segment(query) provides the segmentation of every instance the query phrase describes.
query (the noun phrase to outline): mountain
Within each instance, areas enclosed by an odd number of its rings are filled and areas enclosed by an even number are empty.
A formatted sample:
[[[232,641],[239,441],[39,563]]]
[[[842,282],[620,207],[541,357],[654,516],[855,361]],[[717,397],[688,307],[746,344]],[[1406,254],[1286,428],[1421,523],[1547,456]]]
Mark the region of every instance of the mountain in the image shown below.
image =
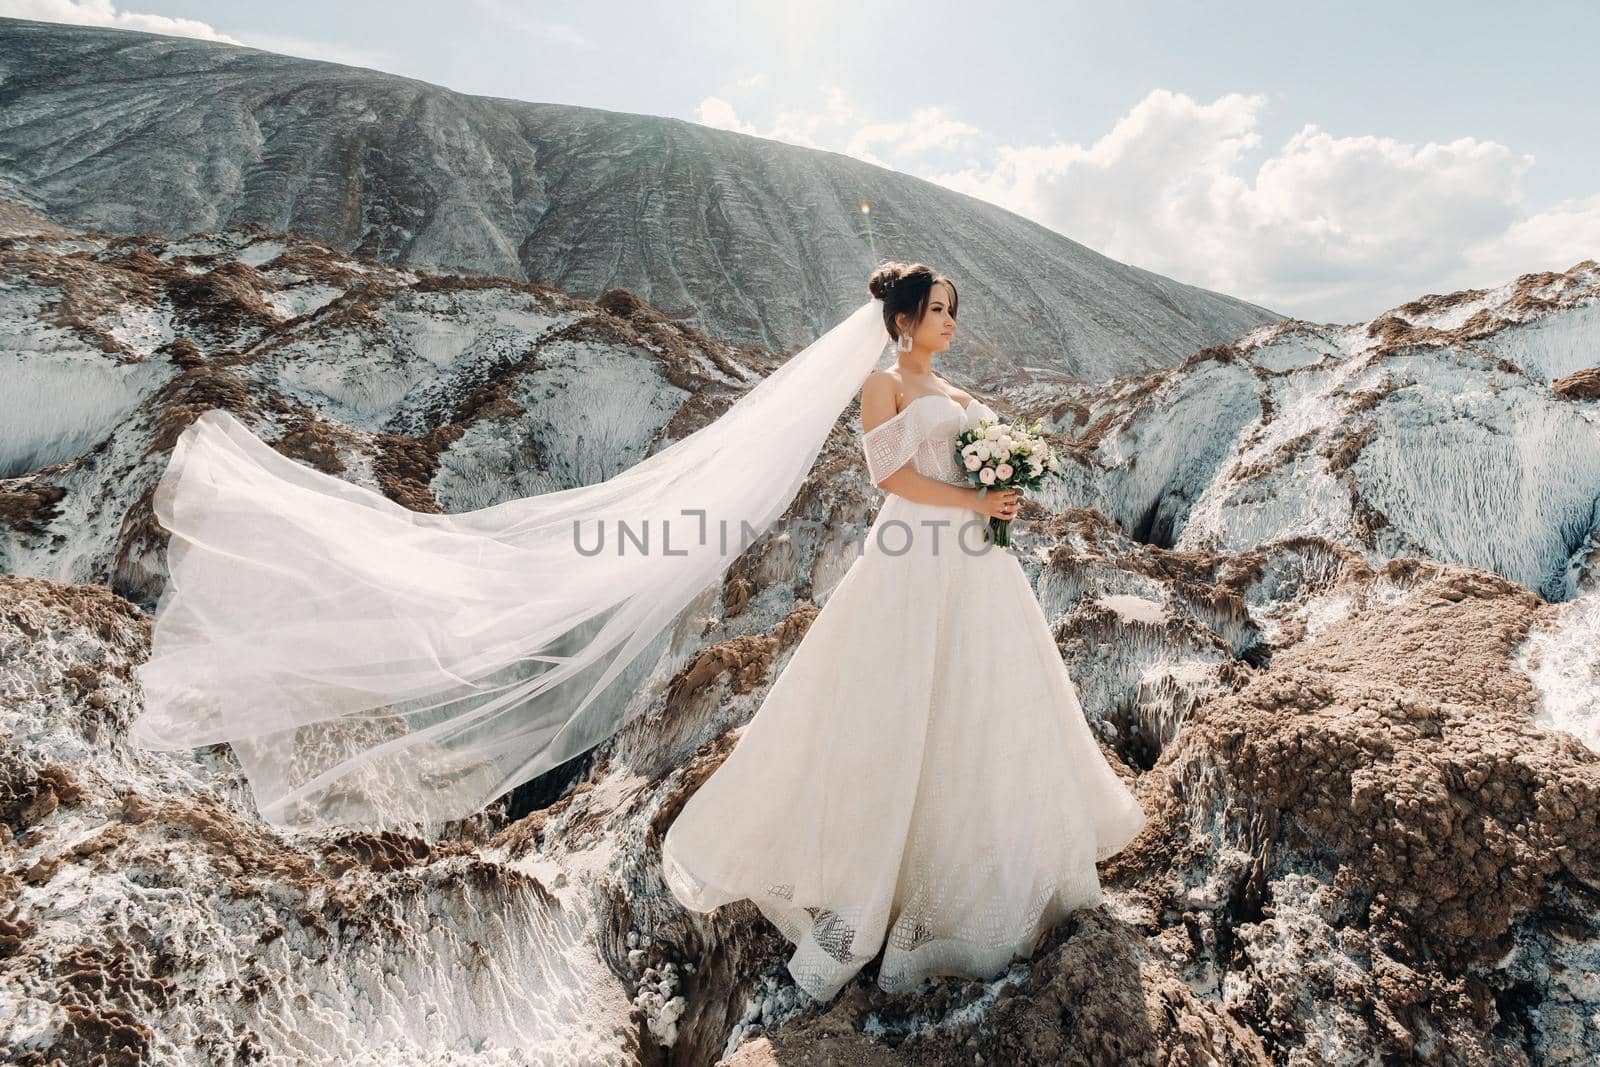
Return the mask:
[[[891,997],[864,973],[829,1004],[809,1003],[782,971],[788,947],[749,906],[687,915],[660,880],[658,842],[684,801],[726,756],[851,561],[879,503],[848,411],[786,514],[682,618],[651,667],[646,711],[593,751],[436,834],[281,831],[260,821],[231,747],[154,754],[126,744],[164,566],[148,496],[177,434],[206,407],[225,406],[282,453],[422,510],[456,510],[599,478],[703,424],[781,361],[701,334],[622,289],[589,302],[536,283],[398,268],[256,225],[175,238],[70,234],[0,240],[0,570],[0,670],[0,1057],[9,1062],[265,1062],[653,1064],[1463,1063],[1595,1063],[1600,924],[1600,724],[1593,651],[1600,624],[1600,265],[1523,276],[1490,290],[1426,296],[1352,326],[1276,323],[1194,352],[1174,367],[1094,385],[1045,377],[984,395],[1000,413],[1044,422],[1071,475],[1025,505],[1014,540],[1103,749],[1151,816],[1147,832],[1100,870],[1106,905],[1076,912],[994,982],[949,978]],[[564,441],[603,440],[608,467],[583,466]]]
[[[1171,365],[1194,350],[1282,318],[1272,311],[1123,264],[1000,208],[923,180],[842,156],[667,118],[467,95],[390,74],[184,38],[0,18],[0,195],[71,230],[182,235],[251,221],[392,264],[437,272],[521,276],[590,300],[621,287],[711,336],[781,352],[798,350],[866,299],[865,281],[879,259],[922,260],[951,275],[960,290],[962,328],[940,366],[980,387],[993,387],[1025,367],[1047,367],[1089,380]],[[867,239],[861,202],[870,203],[877,252]]]

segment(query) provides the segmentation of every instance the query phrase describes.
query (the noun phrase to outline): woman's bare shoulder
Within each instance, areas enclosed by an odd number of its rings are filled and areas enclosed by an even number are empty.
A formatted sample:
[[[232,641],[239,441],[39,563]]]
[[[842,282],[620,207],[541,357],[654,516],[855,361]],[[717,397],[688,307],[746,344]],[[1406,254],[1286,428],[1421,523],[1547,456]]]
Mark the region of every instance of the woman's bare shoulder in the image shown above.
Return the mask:
[[[899,397],[902,391],[902,384],[898,374],[890,370],[873,370],[864,380],[861,391],[861,398],[864,406],[881,407],[887,398],[889,410],[897,413],[899,409]]]

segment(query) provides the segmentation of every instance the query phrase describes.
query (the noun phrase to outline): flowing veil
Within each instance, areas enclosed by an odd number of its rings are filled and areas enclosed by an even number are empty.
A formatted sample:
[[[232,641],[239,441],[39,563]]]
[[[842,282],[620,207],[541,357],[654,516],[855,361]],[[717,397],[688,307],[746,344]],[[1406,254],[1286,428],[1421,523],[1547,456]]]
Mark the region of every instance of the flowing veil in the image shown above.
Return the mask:
[[[154,512],[168,532],[168,583],[157,601],[150,660],[136,668],[145,702],[129,736],[142,747],[174,751],[228,741],[241,761],[263,818],[283,826],[430,824],[469,816],[503,793],[599,743],[648,706],[653,692],[640,688],[675,620],[788,507],[841,414],[889,342],[880,299],[874,297],[786,362],[708,425],[601,483],[520,498],[461,514],[424,514],[279,454],[224,409],[207,410],[180,435],[154,496]]]

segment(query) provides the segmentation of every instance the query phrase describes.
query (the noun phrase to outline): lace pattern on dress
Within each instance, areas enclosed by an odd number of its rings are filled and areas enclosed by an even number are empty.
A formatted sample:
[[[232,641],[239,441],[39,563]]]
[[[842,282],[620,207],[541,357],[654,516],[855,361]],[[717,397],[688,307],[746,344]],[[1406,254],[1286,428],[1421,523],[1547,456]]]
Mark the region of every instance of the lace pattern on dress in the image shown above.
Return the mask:
[[[975,398],[964,409],[952,398],[927,395],[915,399],[902,410],[863,434],[863,447],[871,480],[876,485],[908,463],[919,473],[943,482],[964,486],[970,484],[955,457],[954,438],[967,424],[968,412],[974,417],[994,416],[994,412]]]
[[[911,461],[917,450],[918,442],[908,419],[901,417],[907,414],[908,408],[874,427],[864,435],[863,445],[867,461],[869,476],[875,485]]]
[[[936,441],[925,441],[919,446],[915,460],[915,469],[926,476],[952,484],[967,485],[968,481],[955,459],[954,434],[948,439],[942,442]]]

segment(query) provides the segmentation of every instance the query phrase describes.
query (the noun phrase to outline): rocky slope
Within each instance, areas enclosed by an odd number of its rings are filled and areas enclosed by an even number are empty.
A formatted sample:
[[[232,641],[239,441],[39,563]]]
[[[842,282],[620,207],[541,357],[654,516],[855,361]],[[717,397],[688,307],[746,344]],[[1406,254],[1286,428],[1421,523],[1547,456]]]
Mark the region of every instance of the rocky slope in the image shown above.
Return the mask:
[[[1241,552],[1272,539],[1319,535],[1363,552],[1370,561],[1418,555],[1491,570],[1551,600],[1565,600],[1592,586],[1600,559],[1600,421],[1593,400],[1600,397],[1600,272],[1588,260],[1567,271],[1524,275],[1495,289],[1424,297],[1359,324],[1332,327],[1293,320],[1248,332],[1231,343],[1196,352],[1174,370],[1088,387],[1068,384],[1049,397],[1034,389],[1085,464],[1082,482],[1061,495],[1099,508],[1138,538],[1174,548]]]
[[[619,290],[589,304],[532,282],[399,271],[302,240],[247,227],[172,241],[141,238],[0,239],[0,400],[0,487],[0,568],[66,580],[103,582],[143,605],[161,579],[149,492],[179,431],[207,406],[227,407],[295,458],[380,490],[417,511],[466,510],[516,496],[602,480],[703,423],[777,364],[767,352],[715,342]],[[573,450],[567,443],[581,439],[595,447]]]
[[[785,944],[750,905],[686,915],[661,885],[658,843],[678,808],[726,754],[845,568],[877,505],[847,411],[790,510],[679,628],[650,711],[592,753],[429,841],[401,834],[282,835],[255,819],[239,767],[223,745],[178,758],[125,745],[162,557],[147,497],[176,432],[206,406],[225,405],[283,451],[422,509],[457,510],[608,474],[568,467],[553,441],[603,434],[620,467],[696,427],[776,364],[771,355],[710,340],[620,290],[591,303],[524,282],[444,277],[400,270],[281,234],[246,228],[171,240],[69,236],[0,242],[0,448],[0,768],[0,1039],[17,1062],[268,1062],[1034,1064],[1588,1063],[1600,1054],[1591,1020],[1600,1008],[1600,716],[1596,315],[1600,269],[1592,262],[1485,291],[1425,298],[1351,327],[1282,323],[1197,352],[1172,369],[1092,386],[1044,374],[983,397],[1003,413],[1043,419],[1072,461],[1072,480],[1026,506],[1015,539],[1097,735],[1152,817],[1146,834],[1101,869],[1108,901],[1046,933],[1033,957],[990,983],[943,979],[910,996],[882,995],[869,968],[833,1002],[812,1004],[785,979]]]
[[[842,156],[667,118],[465,95],[385,73],[189,39],[0,18],[0,194],[73,230],[179,235],[252,221],[407,268],[524,277],[591,300],[610,288],[625,288],[714,337],[786,352],[805,344],[865,299],[865,280],[879,258],[925,260],[952,274],[963,296],[961,350],[972,378],[993,383],[1024,366],[1046,366],[1090,379],[1171,365],[1193,350],[1282,317],[1265,309],[1122,264],[995,206],[922,180]],[[862,201],[871,203],[875,245],[867,240]]]

